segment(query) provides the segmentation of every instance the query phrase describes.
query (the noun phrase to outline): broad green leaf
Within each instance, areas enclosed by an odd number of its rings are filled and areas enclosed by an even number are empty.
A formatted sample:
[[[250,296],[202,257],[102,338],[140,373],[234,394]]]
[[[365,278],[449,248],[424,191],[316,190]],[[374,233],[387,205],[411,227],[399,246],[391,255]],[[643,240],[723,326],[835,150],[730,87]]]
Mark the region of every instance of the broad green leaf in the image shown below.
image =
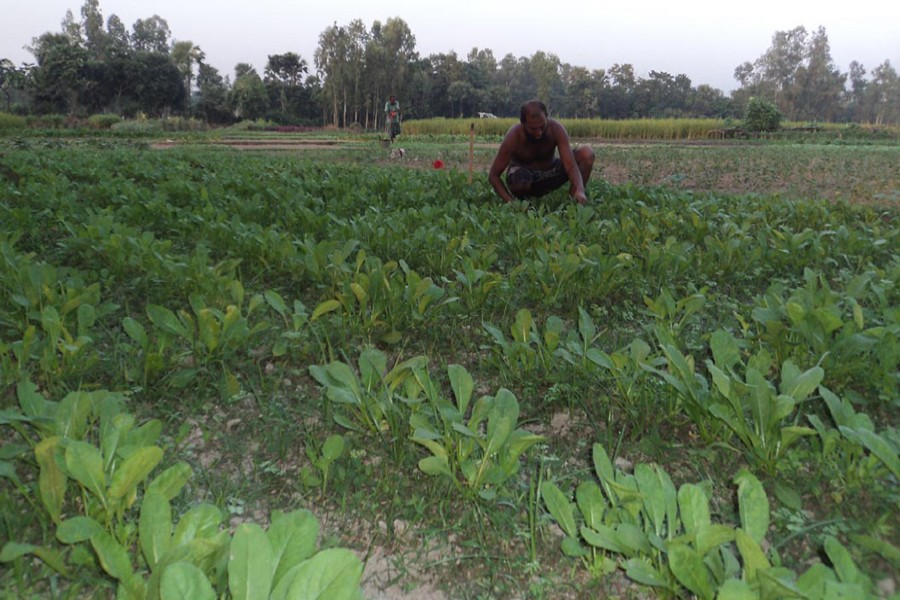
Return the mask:
[[[579,540],[577,537],[565,536],[561,544],[561,549],[564,555],[569,557],[576,558],[588,555],[588,550],[581,545]]]
[[[264,292],[263,296],[270,307],[276,311],[280,316],[285,317],[288,312],[288,308],[282,296],[277,291],[269,289]]]
[[[708,498],[702,488],[694,484],[687,483],[681,486],[678,492],[678,501],[680,510],[681,518],[684,528],[687,533],[694,533],[702,526],[711,524]]]
[[[70,577],[63,558],[59,551],[53,548],[9,541],[5,544],[0,552],[0,563],[4,563],[11,562],[19,558],[28,554],[32,554],[41,560],[55,571],[65,577]]]
[[[586,345],[593,343],[597,334],[595,325],[590,315],[583,307],[579,306],[578,311],[579,311],[578,328],[582,343]]]
[[[108,420],[101,417],[101,435],[100,448],[103,459],[103,466],[104,472],[111,471],[112,464],[117,457],[117,451],[124,441],[124,437],[130,429],[134,426],[135,420],[134,415],[124,414],[118,414]]]
[[[715,600],[759,600],[760,597],[747,582],[737,579],[727,579],[720,587]]]
[[[524,344],[528,342],[528,337],[534,323],[530,310],[523,308],[516,312],[515,320],[511,328],[511,332],[513,340]]]
[[[769,528],[770,520],[769,502],[764,489],[758,479],[748,471],[742,468],[733,480],[738,484],[738,506],[743,530],[757,543],[761,543]]]
[[[546,481],[541,484],[541,496],[550,514],[568,536],[573,537],[577,536],[578,530],[574,516],[574,505],[553,482]]]
[[[669,496],[675,497],[675,490],[667,476],[661,474],[662,470],[644,463],[640,463],[635,466],[634,475],[640,492],[643,498],[643,508],[653,526],[654,532],[660,536],[664,533],[666,517],[668,512]]]
[[[629,578],[638,583],[651,586],[658,587],[671,588],[664,574],[654,567],[646,557],[636,557],[627,560],[624,564],[626,574]]]
[[[316,550],[319,531],[319,523],[311,511],[301,509],[286,514],[276,511],[272,516],[272,523],[266,532],[273,551],[273,557],[276,565],[273,577],[272,588],[277,587],[283,577],[293,568],[314,554]]]
[[[151,446],[140,448],[120,464],[112,478],[108,493],[110,501],[130,498],[139,484],[143,482],[161,460],[164,452],[160,447]]]
[[[361,385],[366,389],[372,389],[379,385],[387,369],[387,356],[380,350],[373,348],[366,348],[360,355],[357,362],[359,366]]]
[[[419,468],[425,473],[432,476],[443,475],[453,478],[453,475],[449,467],[447,456],[432,456],[421,459],[418,464]]]
[[[863,547],[879,554],[885,559],[896,567],[900,567],[900,549],[887,541],[873,536],[861,534],[850,534],[850,539],[855,545]]]
[[[616,534],[619,542],[625,550],[628,556],[639,555],[649,555],[652,551],[648,536],[641,528],[636,525],[629,523],[619,523],[615,528]]]
[[[797,578],[796,586],[809,598],[825,598],[825,590],[826,584],[837,582],[837,578],[835,572],[830,568],[821,562],[817,562]]]
[[[497,393],[488,415],[487,436],[485,451],[485,456],[489,457],[495,453],[503,446],[514,429],[519,415],[519,405],[514,395],[507,389],[501,388]]]
[[[29,417],[50,417],[51,407],[55,407],[55,403],[47,400],[37,391],[37,387],[32,381],[23,381],[17,384],[17,398],[24,414]]]
[[[173,527],[171,509],[168,499],[159,491],[147,491],[141,503],[138,527],[140,548],[152,572],[155,568],[158,562],[170,549],[172,542],[172,535]]]
[[[123,320],[123,328],[128,336],[142,348],[146,348],[148,344],[148,339],[145,328],[136,320],[130,317],[125,317]]]
[[[206,575],[197,566],[184,562],[177,562],[166,567],[160,579],[160,600],[216,600],[216,594]]]
[[[786,507],[792,510],[801,510],[803,505],[802,499],[797,491],[788,483],[777,482],[774,489],[774,493],[777,499]]]
[[[710,338],[710,348],[713,354],[715,365],[723,369],[731,369],[741,361],[741,352],[739,343],[731,333],[725,330],[720,329],[713,332]]]
[[[193,336],[191,331],[178,318],[171,310],[165,307],[153,304],[148,304],[146,310],[148,316],[151,322],[161,330],[168,334],[173,335],[188,341],[192,340]]]
[[[852,430],[846,427],[839,427],[840,431],[846,436],[851,431],[855,435],[855,439],[886,465],[893,474],[895,478],[900,479],[900,458],[898,458],[898,454],[887,441],[878,434],[872,431],[865,429],[858,429]]]
[[[106,505],[106,481],[102,456],[99,450],[91,444],[81,441],[71,441],[66,445],[65,456],[66,466],[72,477],[101,501],[104,506]]]
[[[170,501],[179,494],[192,475],[192,469],[186,462],[180,462],[173,465],[158,475],[150,482],[146,488],[146,493],[157,492],[163,495],[166,499]]]
[[[704,600],[712,600],[714,596],[714,591],[707,567],[703,561],[703,557],[688,546],[683,544],[674,544],[669,548],[668,557],[670,569],[680,583],[691,592]]]
[[[56,536],[58,540],[64,544],[73,544],[89,540],[92,535],[103,530],[102,526],[94,519],[86,516],[77,516],[61,521],[56,530]]]
[[[335,299],[327,300],[317,305],[310,317],[310,322],[316,321],[320,317],[331,312],[338,310],[341,306],[339,301]]]
[[[731,383],[731,377],[714,364],[708,362],[707,367],[712,377],[713,382],[720,394],[725,398],[733,402]]]
[[[72,439],[83,439],[94,404],[94,396],[87,392],[77,391],[68,393],[60,403],[55,412],[54,418],[57,435]]]
[[[54,523],[59,523],[67,485],[67,478],[60,468],[56,461],[55,455],[60,444],[61,438],[54,436],[43,440],[36,445],[34,450],[36,459],[39,466],[39,490],[42,503]]]
[[[228,566],[228,578],[229,590],[234,600],[267,600],[272,586],[275,567],[275,560],[273,548],[262,528],[254,523],[244,523],[237,527],[230,546]]]
[[[173,530],[173,547],[183,545],[195,539],[211,539],[218,533],[223,517],[222,510],[211,504],[205,503],[191,507],[180,519]]]
[[[595,443],[592,448],[592,455],[595,471],[602,484],[606,485],[615,481],[614,469],[611,461],[605,449],[599,444]],[[611,496],[610,500],[615,500]]]
[[[127,431],[125,444],[136,447],[149,446],[155,445],[160,438],[162,432],[163,424],[160,419],[151,419],[139,427],[131,429]]]
[[[832,565],[839,580],[844,583],[860,583],[861,577],[861,573],[847,550],[837,539],[832,536],[828,536],[825,541],[824,546],[825,551]]]
[[[28,554],[32,554],[38,547],[37,545],[31,544],[7,541],[0,552],[0,563],[5,563],[10,562]]]
[[[746,379],[749,390],[749,406],[752,419],[758,430],[765,436],[772,422],[772,415],[775,411],[775,396],[769,383],[761,373],[755,369],[747,367]],[[774,444],[776,440],[770,440],[768,444]]]
[[[300,565],[294,574],[286,593],[285,600],[358,600],[360,593],[359,585],[363,569],[362,563],[353,553],[345,549],[335,548],[321,551]]]
[[[815,366],[802,373],[790,359],[785,361],[782,367],[782,379],[780,389],[781,393],[792,397],[795,401],[799,402],[806,399],[819,385],[824,377],[824,371],[821,367]]]
[[[205,346],[208,352],[212,352],[218,348],[221,331],[221,327],[214,312],[208,308],[204,308],[197,312],[197,323],[200,342]]]
[[[779,451],[782,454],[798,440],[803,437],[817,434],[815,430],[811,428],[799,426],[790,426],[781,428],[781,447]]]
[[[751,583],[756,582],[756,575],[759,570],[767,569],[771,566],[759,544],[753,536],[749,534],[742,528],[735,529],[735,541],[742,558],[744,567],[745,579]]]
[[[525,452],[536,444],[540,443],[546,440],[545,436],[532,434],[525,430],[521,429],[517,429],[512,432],[507,441],[507,450],[508,458],[512,460],[517,460]]]
[[[696,529],[695,536],[695,548],[700,555],[705,557],[710,551],[724,544],[732,542],[735,537],[734,529],[730,526],[722,524],[703,524]]]
[[[576,503],[582,515],[587,526],[593,528],[603,523],[603,518],[608,506],[600,488],[594,481],[584,481],[577,486],[575,495],[576,499]]]
[[[344,451],[345,447],[345,441],[342,435],[334,434],[327,438],[322,447],[322,458],[329,464],[340,458]]]
[[[97,531],[90,539],[92,545],[104,570],[111,576],[118,580],[123,581],[130,577],[132,573],[132,567],[127,550],[114,539],[110,534],[105,531]]]
[[[452,390],[456,399],[457,408],[462,415],[465,415],[474,390],[474,384],[473,379],[466,369],[460,365],[454,364],[448,366],[448,373]]]
[[[585,526],[581,526],[580,531],[582,538],[593,547],[605,549],[616,553],[625,555],[628,551],[621,541],[616,531],[610,527],[605,525],[601,525],[595,528],[589,528]]]

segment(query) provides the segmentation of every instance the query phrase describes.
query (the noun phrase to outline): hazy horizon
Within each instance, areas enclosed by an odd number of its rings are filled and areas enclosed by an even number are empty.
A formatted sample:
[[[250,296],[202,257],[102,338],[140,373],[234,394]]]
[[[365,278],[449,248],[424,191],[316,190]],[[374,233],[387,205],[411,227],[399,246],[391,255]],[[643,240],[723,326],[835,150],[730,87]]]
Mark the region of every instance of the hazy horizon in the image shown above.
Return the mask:
[[[490,49],[498,61],[509,53],[518,58],[531,56],[538,51],[555,54],[561,62],[590,69],[607,69],[615,64],[632,64],[637,77],[648,78],[650,70],[688,76],[694,87],[705,83],[728,94],[739,86],[732,76],[739,64],[757,59],[770,48],[775,33],[804,26],[810,34],[824,26],[836,68],[846,74],[852,60],[862,63],[868,73],[888,59],[896,69],[900,62],[900,5],[863,0],[853,4],[851,13],[845,3],[800,1],[791,4],[764,0],[752,6],[723,7],[708,0],[691,0],[677,6],[653,0],[625,7],[596,5],[574,10],[551,10],[534,1],[492,4],[463,0],[444,7],[400,0],[387,9],[375,4],[350,0],[331,6],[304,6],[282,0],[262,0],[252,5],[234,0],[187,2],[158,0],[149,6],[122,0],[101,0],[99,6],[105,20],[115,13],[130,32],[134,21],[157,15],[166,20],[174,40],[190,40],[205,52],[206,62],[233,79],[234,65],[248,62],[262,75],[269,54],[298,53],[314,72],[314,54],[322,31],[335,24],[343,26],[359,18],[369,30],[374,22],[399,17],[406,22],[415,38],[419,56],[455,52],[463,60],[472,48]],[[8,58],[18,65],[35,60],[25,47],[45,32],[59,32],[67,9],[79,20],[82,3],[69,0],[36,0],[6,11],[14,15],[0,23],[0,58]]]

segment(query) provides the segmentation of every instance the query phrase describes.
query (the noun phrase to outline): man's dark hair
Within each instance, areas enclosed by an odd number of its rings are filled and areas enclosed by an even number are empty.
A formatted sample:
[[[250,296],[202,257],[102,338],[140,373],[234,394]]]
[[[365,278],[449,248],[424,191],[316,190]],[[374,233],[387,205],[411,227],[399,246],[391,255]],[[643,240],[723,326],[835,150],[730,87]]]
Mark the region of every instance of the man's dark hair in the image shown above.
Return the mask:
[[[528,115],[536,112],[540,112],[546,117],[548,113],[546,105],[541,100],[530,100],[523,103],[520,108],[520,122],[524,124]]]

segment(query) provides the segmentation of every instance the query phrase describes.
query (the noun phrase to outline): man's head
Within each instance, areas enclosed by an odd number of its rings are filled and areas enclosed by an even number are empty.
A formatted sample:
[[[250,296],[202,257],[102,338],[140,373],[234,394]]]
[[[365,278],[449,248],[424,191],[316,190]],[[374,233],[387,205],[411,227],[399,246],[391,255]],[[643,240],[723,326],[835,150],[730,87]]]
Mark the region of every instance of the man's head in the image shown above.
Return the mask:
[[[520,121],[524,129],[526,137],[530,140],[535,141],[542,139],[546,131],[548,122],[547,108],[544,103],[538,100],[532,100],[522,104],[520,110]]]
[[[395,96],[390,94],[389,99],[391,102],[395,101]]]

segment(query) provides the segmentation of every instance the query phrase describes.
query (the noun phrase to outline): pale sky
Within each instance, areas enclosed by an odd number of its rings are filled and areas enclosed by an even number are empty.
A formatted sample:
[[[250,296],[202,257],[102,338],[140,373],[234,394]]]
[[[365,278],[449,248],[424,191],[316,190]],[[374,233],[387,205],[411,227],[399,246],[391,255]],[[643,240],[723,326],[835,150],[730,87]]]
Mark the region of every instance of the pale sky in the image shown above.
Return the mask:
[[[868,73],[888,59],[895,69],[900,69],[900,2],[880,0],[835,1],[831,0],[758,0],[752,3],[723,0],[636,0],[629,2],[597,0],[578,2],[455,0],[435,2],[403,0],[381,3],[370,0],[341,0],[315,3],[303,0],[99,0],[103,17],[117,14],[129,31],[136,20],[158,15],[167,21],[174,40],[190,40],[205,52],[207,62],[232,79],[236,63],[251,63],[262,76],[268,55],[296,52],[314,69],[314,55],[320,33],[333,24],[346,25],[358,17],[369,30],[376,20],[382,23],[395,16],[405,20],[416,40],[419,56],[455,51],[463,61],[472,48],[491,49],[499,62],[506,54],[528,58],[538,50],[557,55],[561,62],[590,69],[607,69],[614,64],[633,64],[636,76],[646,78],[651,70],[690,77],[692,85],[708,84],[727,93],[737,87],[733,74],[737,65],[758,59],[771,45],[774,33],[804,26],[811,35],[820,25],[826,30],[834,63],[841,72],[847,72],[853,59],[863,64]],[[79,19],[83,0],[0,0],[0,58],[8,58],[17,65],[35,60],[24,47],[44,32],[57,32],[68,9]]]

